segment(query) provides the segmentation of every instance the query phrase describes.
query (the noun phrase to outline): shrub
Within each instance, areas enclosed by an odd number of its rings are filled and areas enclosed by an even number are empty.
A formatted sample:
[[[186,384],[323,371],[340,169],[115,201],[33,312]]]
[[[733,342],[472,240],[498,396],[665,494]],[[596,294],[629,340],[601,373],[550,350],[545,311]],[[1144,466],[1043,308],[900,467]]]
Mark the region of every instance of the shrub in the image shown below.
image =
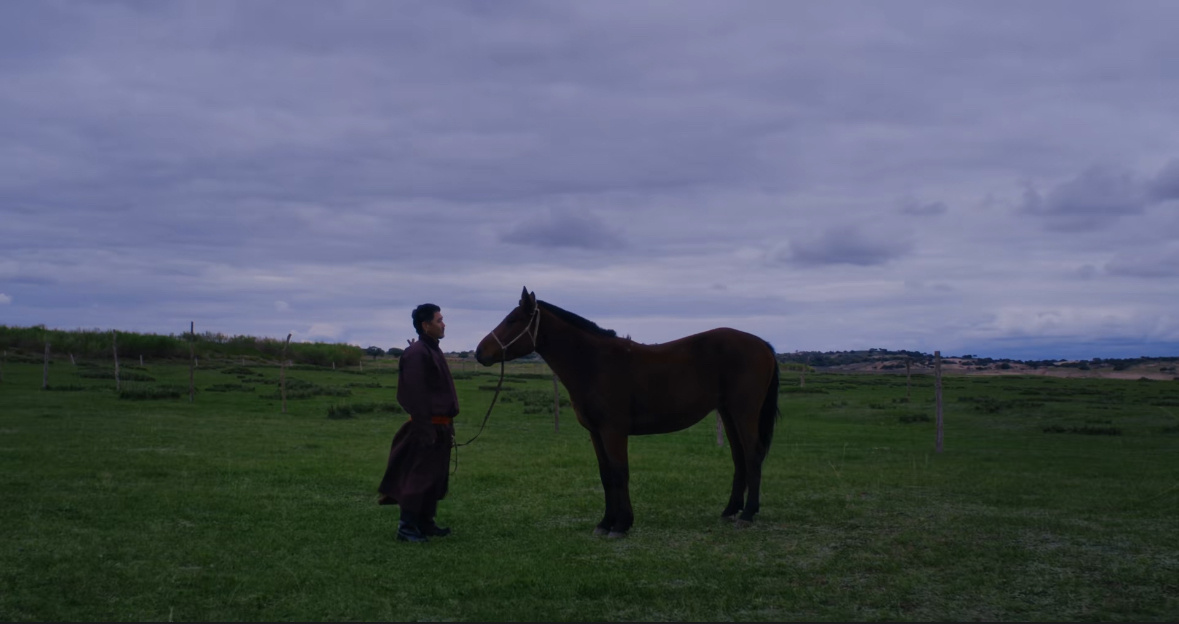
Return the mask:
[[[186,392],[180,388],[175,386],[148,386],[144,387],[136,387],[123,389],[119,391],[118,395],[120,399],[129,400],[149,400],[178,399]]]
[[[60,385],[50,385],[43,389],[53,391],[73,392],[80,391],[89,391],[91,388],[83,386],[70,384]]]
[[[77,375],[83,378],[115,380],[114,368],[100,368],[84,370],[79,370]],[[120,381],[152,382],[157,380],[149,374],[134,371],[128,371],[121,368],[119,374]]]
[[[330,419],[346,419],[353,418],[357,414],[371,413],[378,412],[392,414],[400,414],[405,412],[399,404],[386,402],[380,403],[361,403],[350,405],[333,405],[329,407],[327,417]]]
[[[216,392],[252,392],[255,390],[255,386],[248,386],[244,384],[217,384],[206,388],[207,391]]]
[[[829,394],[828,390],[822,388],[816,387],[788,386],[779,386],[779,394]]]
[[[515,398],[523,404],[523,414],[543,414],[552,412],[554,404],[554,397],[553,393],[542,390],[532,390],[528,391],[516,391]],[[570,407],[569,401],[565,396],[561,395],[559,405],[562,407]]]
[[[286,378],[286,399],[301,399],[319,396],[337,396],[344,397],[352,395],[352,391],[347,388],[328,386],[322,386],[297,378]],[[273,399],[280,399],[282,395],[282,388],[279,381],[275,381],[276,390],[268,396]]]
[[[1104,435],[1117,436],[1123,433],[1118,427],[1102,427],[1080,426],[1065,427],[1060,425],[1052,425],[1043,428],[1043,433],[1070,433],[1090,435]]]
[[[976,410],[985,413],[991,414],[1015,408],[1028,409],[1035,409],[1042,408],[1045,404],[1041,401],[1035,401],[1023,399],[1001,400],[986,396],[963,396],[958,398],[958,402],[973,403]]]

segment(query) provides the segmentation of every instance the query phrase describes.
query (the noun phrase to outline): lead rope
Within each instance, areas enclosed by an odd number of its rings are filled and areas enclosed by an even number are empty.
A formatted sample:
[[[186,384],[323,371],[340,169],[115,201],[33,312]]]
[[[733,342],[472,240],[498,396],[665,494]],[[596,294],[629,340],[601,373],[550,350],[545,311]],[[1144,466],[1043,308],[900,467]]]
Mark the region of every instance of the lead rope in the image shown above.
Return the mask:
[[[451,474],[457,473],[458,461],[458,447],[465,446],[471,444],[483,431],[491,414],[501,389],[505,374],[505,360],[501,359],[501,371],[500,378],[491,402],[488,408],[478,432],[470,439],[464,443],[458,443],[456,439],[452,436],[453,457],[453,467]]]
[[[506,348],[525,335],[529,335],[535,350],[537,337],[539,332],[539,307],[532,313],[536,320],[534,332],[530,330],[533,323],[531,319],[523,332],[505,346],[492,331],[491,336],[501,345],[501,374],[492,400],[485,415],[478,432],[465,443],[459,443],[452,435],[453,461],[453,467],[451,474],[457,473],[458,461],[458,448],[472,443],[483,431],[489,419],[503,384],[506,366]]]

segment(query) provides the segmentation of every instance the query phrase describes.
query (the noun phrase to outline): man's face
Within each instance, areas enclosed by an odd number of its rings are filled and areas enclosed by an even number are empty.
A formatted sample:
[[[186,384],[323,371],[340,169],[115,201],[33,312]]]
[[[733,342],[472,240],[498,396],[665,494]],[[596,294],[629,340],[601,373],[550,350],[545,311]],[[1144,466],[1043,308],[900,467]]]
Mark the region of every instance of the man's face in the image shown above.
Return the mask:
[[[434,313],[433,319],[422,323],[424,334],[434,339],[439,340],[443,338],[445,333],[445,325],[442,314],[440,311]]]

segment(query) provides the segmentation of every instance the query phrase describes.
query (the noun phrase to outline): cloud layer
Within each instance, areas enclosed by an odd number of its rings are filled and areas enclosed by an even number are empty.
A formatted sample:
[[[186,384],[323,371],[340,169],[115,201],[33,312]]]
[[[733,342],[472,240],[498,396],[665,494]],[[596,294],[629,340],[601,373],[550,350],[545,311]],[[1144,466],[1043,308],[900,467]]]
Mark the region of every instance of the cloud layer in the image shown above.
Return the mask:
[[[1179,228],[1179,139],[1170,131],[1179,94],[1179,41],[1171,33],[1179,8],[1171,3],[1044,2],[1014,7],[912,1],[797,4],[772,2],[388,3],[210,0],[198,3],[0,2],[0,282],[0,324],[180,332],[192,321],[213,331],[397,346],[409,335],[412,306],[430,300],[447,309],[449,349],[469,349],[514,305],[522,283],[547,300],[648,343],[724,324],[760,333],[781,350],[885,347],[1025,357],[1108,357],[1179,352],[1175,313]]]

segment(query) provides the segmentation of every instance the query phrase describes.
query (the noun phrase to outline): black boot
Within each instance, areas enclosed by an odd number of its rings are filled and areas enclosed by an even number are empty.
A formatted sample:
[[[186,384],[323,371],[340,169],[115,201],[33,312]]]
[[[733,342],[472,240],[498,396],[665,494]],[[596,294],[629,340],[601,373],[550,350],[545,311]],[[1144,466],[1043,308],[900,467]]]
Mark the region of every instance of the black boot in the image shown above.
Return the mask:
[[[439,537],[444,537],[451,534],[451,529],[440,527],[436,524],[434,519],[437,507],[437,500],[425,502],[421,513],[421,517],[426,519],[420,523],[421,532],[426,536]]]
[[[402,510],[397,532],[396,539],[400,541],[404,541],[416,543],[424,543],[429,540],[419,527],[417,519],[417,514]]]
[[[396,536],[397,540],[418,543],[424,543],[429,541],[427,537],[414,525],[401,521],[399,524]]]

